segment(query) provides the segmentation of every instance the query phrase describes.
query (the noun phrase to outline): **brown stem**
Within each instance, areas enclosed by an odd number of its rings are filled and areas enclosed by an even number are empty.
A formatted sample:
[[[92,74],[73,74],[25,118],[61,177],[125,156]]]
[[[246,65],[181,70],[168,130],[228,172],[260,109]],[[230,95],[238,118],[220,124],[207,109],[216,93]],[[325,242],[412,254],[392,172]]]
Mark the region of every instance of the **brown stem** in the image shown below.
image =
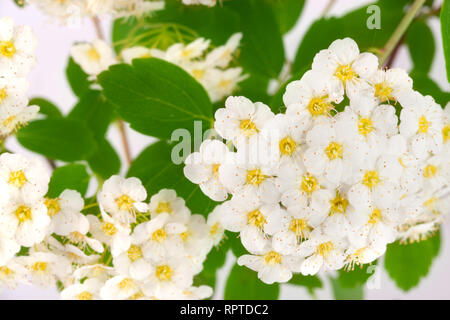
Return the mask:
[[[130,148],[127,137],[126,129],[123,120],[119,118],[117,122],[121,137],[121,139],[125,155],[128,165],[130,165],[132,161],[132,158]],[[98,38],[102,40],[105,40],[104,34],[103,34],[101,26],[101,22],[97,16],[95,16],[91,18]]]
[[[402,45],[404,41],[404,35],[397,44],[393,50],[391,54],[388,59],[388,60],[385,65],[386,68],[392,68],[393,65],[398,54],[399,50]]]

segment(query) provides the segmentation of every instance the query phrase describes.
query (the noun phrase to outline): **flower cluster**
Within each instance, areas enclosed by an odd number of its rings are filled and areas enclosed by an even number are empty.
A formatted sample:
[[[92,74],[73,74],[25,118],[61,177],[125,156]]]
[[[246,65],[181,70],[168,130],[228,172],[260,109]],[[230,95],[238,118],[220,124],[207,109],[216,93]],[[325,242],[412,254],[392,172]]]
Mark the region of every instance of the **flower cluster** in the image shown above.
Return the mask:
[[[58,286],[62,289],[61,298],[67,299],[203,299],[212,295],[212,288],[205,286],[193,287],[193,277],[203,269],[202,264],[211,248],[219,243],[223,235],[223,229],[218,221],[217,213],[211,214],[206,222],[202,215],[193,215],[173,190],[162,190],[151,198],[149,204],[145,203],[148,193],[137,178],[125,179],[115,175],[106,181],[97,196],[98,202],[85,205],[84,200],[77,191],[65,190],[56,198],[46,197],[50,177],[44,165],[38,160],[30,159],[17,154],[3,153],[0,157],[0,207],[0,284],[13,288],[19,283],[29,283],[42,286]]]
[[[91,17],[106,14],[117,18],[135,15],[139,16],[150,12],[163,9],[165,5],[164,0],[78,0],[64,1],[58,0],[26,0],[26,3],[35,5],[46,14],[57,18],[63,22],[67,23],[71,19],[85,17]]]
[[[210,50],[210,40],[200,38],[188,44],[177,43],[172,45],[165,51],[154,48],[148,48],[140,46],[133,47],[122,50],[120,59],[117,59],[112,49],[105,41],[97,40],[90,43],[83,43],[77,44],[72,47],[71,54],[73,58],[91,78],[94,78],[100,73],[120,60],[126,63],[131,63],[133,59],[142,58],[154,57],[168,61],[181,67],[190,74],[205,88],[213,102],[217,102],[230,95],[236,88],[239,82],[246,78],[242,74],[242,68],[238,67],[229,67],[234,55],[238,49],[242,35],[240,32],[230,37],[226,44]]]
[[[183,0],[183,4],[188,5],[203,5],[211,7],[215,6],[217,2],[217,0]]]
[[[267,105],[259,102],[254,103],[245,97],[228,97],[224,108],[218,109],[215,115],[215,130],[227,143],[214,139],[203,141],[199,151],[186,158],[185,175],[213,200],[226,201],[216,209],[226,230],[240,233],[241,242],[250,254],[239,257],[238,263],[258,272],[258,276],[264,283],[287,282],[296,271],[306,275],[316,274],[320,270],[334,270],[370,263],[385,253],[388,244],[398,239],[406,241],[422,240],[435,230],[449,211],[450,150],[449,127],[450,106],[445,111],[429,96],[423,96],[414,90],[412,81],[406,72],[400,69],[380,69],[377,57],[370,53],[360,53],[358,46],[351,38],[334,41],[329,48],[321,51],[315,56],[311,70],[307,71],[300,80],[289,83],[283,96],[286,112],[275,115]]]
[[[35,63],[35,50],[37,41],[30,27],[26,26],[14,26],[13,20],[7,16],[0,19],[0,140],[4,140],[8,136],[13,133],[28,122],[36,117],[39,110],[38,106],[28,106],[28,101],[27,92],[29,84],[26,78],[30,72]]]

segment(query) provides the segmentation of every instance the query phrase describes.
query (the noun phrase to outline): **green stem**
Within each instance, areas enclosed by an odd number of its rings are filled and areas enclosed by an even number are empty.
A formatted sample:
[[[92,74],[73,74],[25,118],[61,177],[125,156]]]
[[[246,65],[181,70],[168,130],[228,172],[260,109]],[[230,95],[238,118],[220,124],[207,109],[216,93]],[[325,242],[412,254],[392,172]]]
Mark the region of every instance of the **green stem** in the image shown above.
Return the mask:
[[[415,17],[417,13],[424,4],[426,0],[415,0],[407,13],[403,18],[397,28],[394,32],[391,37],[388,41],[380,57],[380,64],[383,65],[391,54],[397,44],[401,39],[404,34]]]

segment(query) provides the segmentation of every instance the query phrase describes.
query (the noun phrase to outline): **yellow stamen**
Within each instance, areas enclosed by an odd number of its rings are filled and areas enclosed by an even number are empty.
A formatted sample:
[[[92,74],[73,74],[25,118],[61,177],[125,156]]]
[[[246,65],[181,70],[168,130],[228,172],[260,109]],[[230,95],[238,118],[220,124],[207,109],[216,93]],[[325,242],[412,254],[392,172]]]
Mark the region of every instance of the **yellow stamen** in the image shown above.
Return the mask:
[[[156,277],[161,281],[169,281],[172,277],[173,270],[167,265],[161,265],[163,266],[158,266],[156,269]]]
[[[334,246],[333,242],[329,241],[328,242],[322,243],[317,247],[317,254],[321,255],[322,257],[326,258],[334,248]]]
[[[369,219],[368,224],[373,224],[371,225],[378,223],[382,218],[381,210],[377,208],[373,210],[369,217]]]
[[[446,142],[450,141],[450,124],[447,124],[442,130],[443,139],[444,143],[448,143]]]
[[[290,224],[289,228],[298,238],[303,239],[307,238],[309,235],[312,229],[311,228],[308,224],[306,220],[302,219],[293,219]]]
[[[349,203],[349,201],[345,198],[338,192],[336,192],[336,194],[335,198],[331,200],[330,216],[335,215],[333,214],[341,213],[345,214],[347,208]]]
[[[115,201],[118,206],[120,210],[128,211],[132,210],[134,202],[134,200],[130,197],[127,195],[125,194],[119,197],[120,198],[115,199]]]
[[[60,210],[60,205],[58,201],[58,200],[55,199],[45,198],[44,202],[47,208],[47,212],[48,216],[52,217],[57,214]]]
[[[291,156],[295,150],[296,148],[296,142],[289,136],[282,139],[279,144],[279,149],[282,154],[285,155]]]
[[[169,202],[165,202],[161,201],[163,202],[159,202],[157,207],[156,209],[156,213],[158,214],[163,213],[167,213],[171,214],[172,213],[172,209],[170,204]]]
[[[335,73],[335,76],[345,83],[346,82],[354,78],[356,75],[351,66],[347,65],[340,65],[337,69]]]
[[[0,90],[0,103],[4,103],[3,102],[6,98],[7,97],[7,93],[5,89],[3,88],[1,89]]]
[[[332,142],[326,147],[325,152],[329,159],[332,160],[343,157],[343,145],[336,142]]]
[[[140,247],[135,245],[131,245],[127,252],[128,258],[133,262],[143,257],[142,251]]]
[[[431,178],[435,176],[438,170],[438,168],[436,166],[432,165],[428,165],[424,168],[423,172],[423,176],[426,178]]]
[[[135,281],[132,279],[130,278],[126,278],[119,282],[118,287],[122,290],[128,290],[133,289],[136,285]]]
[[[326,96],[321,98],[320,97],[316,97],[311,99],[308,105],[308,110],[313,117],[329,115],[330,111],[334,108],[332,104],[331,104],[324,99],[328,98]]]
[[[317,179],[313,176],[307,173],[303,176],[301,184],[301,189],[305,192],[310,194],[312,193],[319,188],[319,184]]]
[[[264,255],[264,260],[265,264],[273,265],[281,263],[281,261],[282,259],[280,254],[274,251],[271,251]]]
[[[360,134],[365,136],[374,131],[373,123],[371,119],[367,118],[360,118],[358,124],[358,130]]]
[[[104,233],[109,236],[114,236],[112,235],[116,234],[117,230],[113,223],[106,222],[102,224],[101,228]]]
[[[381,102],[385,102],[389,100],[392,100],[392,96],[391,96],[393,89],[386,84],[387,83],[382,82],[382,83],[375,84],[375,96],[379,98]]]
[[[81,293],[77,295],[77,299],[80,300],[93,300],[93,296],[90,292],[86,291],[85,291],[81,292]]]
[[[246,136],[250,137],[251,136],[258,132],[258,130],[255,123],[250,120],[251,119],[247,119],[245,120],[241,120],[240,123],[240,128]]]
[[[16,216],[19,221],[20,224],[32,219],[31,209],[29,207],[22,205],[21,205],[16,209],[15,214]]]
[[[248,225],[249,224],[255,226],[259,228],[262,228],[266,222],[265,218],[264,217],[261,212],[257,209],[248,213],[247,218]]]
[[[263,175],[260,169],[255,169],[253,170],[248,170],[247,173],[247,183],[253,185],[257,186],[263,182],[267,177],[266,175]]]
[[[429,128],[431,124],[426,118],[423,114],[419,119],[419,124],[418,131],[421,133],[427,133]]]
[[[47,270],[48,265],[47,262],[35,262],[31,267],[34,272],[39,273],[45,273]]]
[[[363,178],[362,183],[369,188],[373,188],[378,185],[381,181],[380,176],[379,178],[378,172],[374,171],[366,171],[366,172]]]
[[[17,170],[19,171],[14,171],[10,173],[8,183],[18,188],[21,188],[27,181],[27,179],[23,171],[21,170]]]
[[[154,231],[152,235],[152,239],[160,243],[164,241],[167,235],[164,229],[159,229],[155,231]]]
[[[92,47],[87,51],[87,55],[89,58],[90,59],[94,61],[99,61],[101,57],[98,51],[93,47]]]
[[[16,53],[16,49],[14,45],[11,41],[0,41],[0,55],[2,55],[6,57],[11,57]]]

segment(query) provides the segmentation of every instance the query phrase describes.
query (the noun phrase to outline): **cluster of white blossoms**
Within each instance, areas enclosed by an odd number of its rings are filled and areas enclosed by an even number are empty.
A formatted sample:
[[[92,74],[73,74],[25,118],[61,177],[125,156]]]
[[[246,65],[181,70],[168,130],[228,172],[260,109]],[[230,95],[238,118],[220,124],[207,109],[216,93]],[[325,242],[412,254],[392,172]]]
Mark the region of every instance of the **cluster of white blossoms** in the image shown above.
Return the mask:
[[[35,52],[37,41],[30,27],[26,26],[15,26],[13,20],[7,16],[0,19],[0,141],[2,141],[7,137],[36,117],[39,110],[38,106],[28,106],[28,101],[27,93],[29,85],[27,77],[35,63]]]
[[[203,38],[199,38],[188,44],[177,43],[172,45],[164,51],[159,49],[140,46],[123,49],[119,58],[117,58],[111,46],[102,40],[96,40],[91,43],[80,43],[73,46],[71,50],[71,54],[73,58],[90,77],[94,79],[103,71],[107,70],[110,66],[120,62],[131,63],[133,59],[154,57],[165,60],[179,66],[194,77],[205,89],[213,102],[219,101],[230,95],[237,87],[239,82],[246,78],[242,73],[242,67],[229,67],[238,48],[242,37],[242,33],[236,33],[223,45],[210,50],[210,41]]]
[[[212,288],[205,286],[193,287],[193,277],[203,269],[202,264],[212,247],[218,244],[222,238],[224,230],[219,222],[217,213],[212,213],[207,220],[201,215],[192,215],[182,199],[172,190],[163,189],[146,203],[147,194],[139,179],[113,176],[106,181],[97,195],[97,203],[91,203],[85,206],[84,199],[77,191],[65,190],[56,198],[46,198],[50,177],[45,167],[39,160],[27,158],[17,154],[3,153],[0,157],[0,285],[15,288],[19,283],[43,286],[58,286],[62,289],[61,298],[66,299],[202,299],[212,296]],[[86,213],[93,208],[100,208],[92,213]]]
[[[68,1],[56,0],[26,0],[26,4],[31,4],[36,6],[47,15],[57,18],[62,22],[67,23],[72,19],[76,19],[84,17],[91,17],[101,15],[111,15],[116,18],[132,16],[133,15],[140,16],[154,11],[163,9],[165,5],[164,0],[72,0]]]
[[[215,201],[226,201],[215,209],[225,230],[239,232],[242,244],[250,254],[239,257],[238,263],[258,272],[258,276],[264,283],[287,282],[295,272],[310,276],[322,270],[334,270],[370,263],[385,253],[388,244],[398,239],[405,241],[422,240],[437,229],[449,210],[450,152],[450,106],[444,110],[429,96],[423,96],[414,90],[412,81],[403,69],[380,69],[377,57],[369,53],[360,53],[358,46],[352,39],[335,40],[328,49],[320,51],[315,57],[310,71],[306,72],[300,80],[291,82],[287,87],[283,99],[287,112],[275,115],[267,105],[259,102],[254,103],[245,97],[228,97],[224,108],[218,109],[215,115],[215,130],[227,143],[214,139],[204,141],[198,151],[186,158],[184,171],[187,178],[199,185],[203,192]]]

